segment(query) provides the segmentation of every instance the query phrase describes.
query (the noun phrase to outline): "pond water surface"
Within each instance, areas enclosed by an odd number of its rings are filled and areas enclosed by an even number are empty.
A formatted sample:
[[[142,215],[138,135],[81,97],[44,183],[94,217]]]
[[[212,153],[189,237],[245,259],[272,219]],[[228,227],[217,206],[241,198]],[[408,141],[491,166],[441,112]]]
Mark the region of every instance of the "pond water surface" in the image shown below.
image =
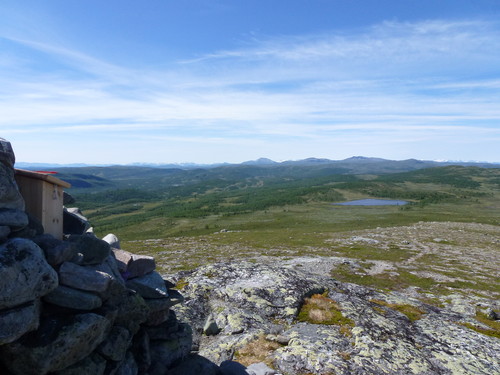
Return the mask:
[[[407,201],[399,200],[376,199],[359,199],[361,200],[356,200],[339,203],[335,203],[335,205],[354,206],[370,206],[391,205],[404,205],[408,203]]]

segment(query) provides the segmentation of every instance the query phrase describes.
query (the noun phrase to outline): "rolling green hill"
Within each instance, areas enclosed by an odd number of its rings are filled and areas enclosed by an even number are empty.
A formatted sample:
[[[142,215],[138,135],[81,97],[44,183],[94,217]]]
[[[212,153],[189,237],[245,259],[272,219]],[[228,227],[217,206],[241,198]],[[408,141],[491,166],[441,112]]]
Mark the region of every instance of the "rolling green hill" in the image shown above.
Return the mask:
[[[352,169],[320,163],[316,166],[292,165],[245,165],[189,170],[136,167],[113,167],[60,169],[59,177],[66,180],[77,177],[94,185],[86,188],[79,187],[69,190],[96,228],[99,234],[114,233],[125,239],[163,238],[171,236],[204,234],[223,229],[232,230],[273,231],[294,230],[302,235],[309,231],[359,229],[376,226],[401,225],[421,221],[473,221],[498,225],[499,212],[500,169],[456,166],[429,168],[393,173],[352,173]],[[409,200],[409,205],[398,207],[381,206],[349,208],[331,205],[336,202],[367,197]],[[358,160],[353,162],[364,165],[358,172],[368,168]]]

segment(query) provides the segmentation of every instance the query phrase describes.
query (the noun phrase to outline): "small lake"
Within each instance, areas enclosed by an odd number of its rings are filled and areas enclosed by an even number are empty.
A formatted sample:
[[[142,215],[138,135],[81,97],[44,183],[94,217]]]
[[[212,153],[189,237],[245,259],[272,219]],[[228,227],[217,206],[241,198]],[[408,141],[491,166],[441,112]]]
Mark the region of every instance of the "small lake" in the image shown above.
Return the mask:
[[[404,205],[408,203],[407,201],[399,200],[376,199],[359,199],[361,200],[356,200],[339,203],[335,203],[335,205],[352,206],[371,206],[400,205]]]

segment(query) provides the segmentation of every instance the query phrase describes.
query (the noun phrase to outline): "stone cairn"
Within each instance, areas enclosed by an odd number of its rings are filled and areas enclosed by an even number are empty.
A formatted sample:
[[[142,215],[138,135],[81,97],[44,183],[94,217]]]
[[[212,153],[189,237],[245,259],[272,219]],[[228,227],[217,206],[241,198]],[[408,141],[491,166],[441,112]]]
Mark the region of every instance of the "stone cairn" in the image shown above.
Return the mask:
[[[170,308],[184,299],[155,270],[155,260],[151,257],[132,254],[121,249],[117,238],[113,234],[100,239],[93,234],[89,224],[78,209],[64,209],[64,239],[60,240],[44,232],[42,225],[33,217],[25,212],[25,205],[14,178],[14,153],[9,142],[0,137],[0,374],[39,375],[48,374],[66,375],[87,374],[97,375],[104,374],[164,374],[177,362],[189,354],[192,343],[192,332],[188,324],[178,322],[174,313]]]

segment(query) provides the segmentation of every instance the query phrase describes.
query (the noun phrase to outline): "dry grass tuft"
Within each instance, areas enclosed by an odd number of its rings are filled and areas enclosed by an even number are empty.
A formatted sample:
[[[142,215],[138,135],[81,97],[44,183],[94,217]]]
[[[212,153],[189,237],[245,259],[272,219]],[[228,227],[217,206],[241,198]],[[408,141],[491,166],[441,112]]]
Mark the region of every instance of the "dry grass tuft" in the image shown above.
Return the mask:
[[[262,362],[266,363],[268,366],[272,367],[272,361],[270,357],[273,352],[282,346],[279,343],[272,341],[266,339],[264,335],[260,335],[257,339],[248,343],[243,347],[236,351],[234,358],[234,360],[238,362],[247,367],[252,364]]]
[[[297,318],[300,322],[306,322],[314,324],[337,325],[341,327],[341,331],[344,335],[349,336],[351,328],[354,327],[354,323],[351,319],[344,317],[337,303],[323,294],[315,294],[309,298],[306,298]]]

